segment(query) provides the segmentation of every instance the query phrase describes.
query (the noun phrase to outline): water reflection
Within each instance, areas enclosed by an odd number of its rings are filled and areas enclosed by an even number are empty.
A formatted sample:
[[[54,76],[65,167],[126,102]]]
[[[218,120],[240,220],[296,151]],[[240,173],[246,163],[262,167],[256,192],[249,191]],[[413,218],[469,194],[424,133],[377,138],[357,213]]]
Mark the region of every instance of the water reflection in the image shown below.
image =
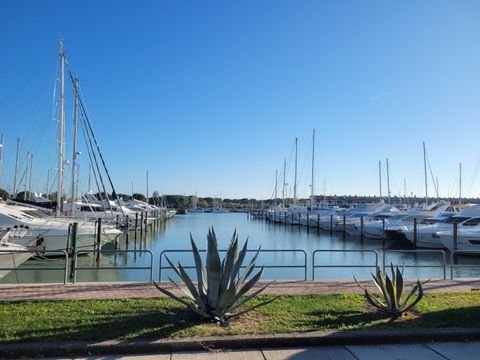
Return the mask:
[[[160,253],[165,250],[190,250],[190,233],[200,249],[206,249],[206,237],[209,227],[214,226],[220,249],[226,249],[234,231],[236,228],[242,244],[248,237],[249,249],[261,249],[276,250],[297,249],[304,250],[307,255],[307,269],[308,279],[312,279],[312,254],[316,249],[333,250],[375,250],[379,252],[379,263],[382,262],[382,249],[403,249],[408,247],[406,243],[355,238],[303,227],[269,223],[261,220],[251,220],[244,214],[217,214],[197,213],[193,214],[180,215],[173,219],[161,223],[145,232],[132,233],[119,239],[117,243],[106,244],[104,250],[149,250],[154,254],[153,267],[154,280],[159,278]],[[149,267],[151,261],[150,254],[143,252],[129,252],[115,253],[103,252],[98,259],[91,254],[79,257],[77,267],[88,268],[77,272],[77,281],[149,281],[150,270],[142,269],[126,269],[126,267]],[[316,255],[315,265],[340,265],[334,268],[316,268],[315,279],[352,279],[353,273],[358,278],[369,278],[375,263],[371,253],[365,252],[327,252]],[[387,252],[385,259],[387,264],[393,263],[398,265],[415,266],[424,265],[430,267],[405,268],[406,278],[443,278],[442,256],[437,253],[428,253],[422,254]],[[22,269],[63,267],[64,259],[38,259],[28,261],[22,265],[21,269],[6,276],[1,283],[42,283],[63,282],[63,270],[37,270],[27,271]],[[269,252],[260,254],[257,264],[303,266],[305,261],[302,252]],[[477,266],[456,268],[454,272],[456,277],[480,277],[480,259],[466,256],[458,257],[458,263]],[[305,269],[300,268],[265,269],[264,277],[268,279],[304,279]],[[185,265],[193,265],[193,259],[190,252],[167,254],[174,263],[179,261]],[[165,271],[161,274],[164,279],[175,274],[170,271]],[[371,265],[371,268],[347,267],[343,265],[360,266]],[[115,269],[100,269],[106,267],[115,267]],[[448,266],[447,277],[451,274]],[[163,257],[162,265],[167,264]]]

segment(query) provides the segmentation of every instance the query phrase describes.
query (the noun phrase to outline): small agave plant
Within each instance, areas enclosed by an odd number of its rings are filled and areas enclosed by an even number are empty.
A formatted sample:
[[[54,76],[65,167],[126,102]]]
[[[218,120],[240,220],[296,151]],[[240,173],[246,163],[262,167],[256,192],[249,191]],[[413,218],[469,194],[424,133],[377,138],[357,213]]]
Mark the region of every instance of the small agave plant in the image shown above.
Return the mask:
[[[196,313],[205,318],[212,319],[223,325],[233,316],[239,316],[258,307],[273,301],[274,299],[260,303],[252,307],[236,313],[233,312],[246,302],[264,291],[271,283],[265,285],[248,296],[244,296],[259,280],[263,272],[263,266],[254,276],[250,277],[255,268],[255,264],[260,251],[259,249],[246,267],[242,275],[240,273],[247,250],[248,238],[240,252],[239,247],[238,235],[235,230],[223,261],[220,259],[215,232],[212,226],[208,233],[207,240],[207,254],[205,267],[202,263],[199,251],[191,235],[190,236],[191,244],[194,257],[197,279],[196,286],[179,262],[177,267],[166,257],[169,264],[186,286],[181,286],[170,278],[170,282],[185,293],[190,301],[179,297],[155,283],[156,287],[162,292],[177,301],[187,306]]]
[[[400,270],[398,266],[394,268],[392,263],[391,265],[391,278],[377,267],[376,276],[372,274],[373,279],[375,284],[380,291],[380,295],[376,295],[370,294],[366,288],[359,283],[355,277],[353,278],[356,282],[365,292],[365,297],[370,304],[387,314],[393,319],[397,318],[417,304],[423,298],[423,290],[422,285],[418,279],[416,284],[410,291],[407,296],[402,299],[402,295],[404,291],[403,270]]]

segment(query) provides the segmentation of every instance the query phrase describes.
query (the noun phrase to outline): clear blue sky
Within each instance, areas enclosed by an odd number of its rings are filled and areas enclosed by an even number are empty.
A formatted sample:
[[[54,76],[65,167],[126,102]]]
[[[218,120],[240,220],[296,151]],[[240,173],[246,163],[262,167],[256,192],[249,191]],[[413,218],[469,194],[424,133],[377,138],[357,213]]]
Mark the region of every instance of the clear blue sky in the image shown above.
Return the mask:
[[[328,194],[378,194],[378,161],[389,157],[392,194],[403,194],[405,178],[408,193],[424,195],[422,141],[426,142],[431,166],[443,196],[458,193],[458,163],[463,162],[465,195],[480,196],[480,146],[480,2],[476,1],[156,1],[0,1],[0,131],[6,135],[0,188],[12,188],[16,137],[21,139],[21,153],[34,152],[34,186],[41,191],[47,184],[47,170],[55,168],[55,122],[52,118],[53,87],[57,63],[57,37],[64,37],[68,60],[79,81],[99,141],[118,192],[130,193],[132,181],[136,192],[145,192],[146,174],[149,170],[150,190],[168,194],[196,194],[206,196],[271,198],[276,168],[281,171],[284,157],[288,159],[287,183],[293,187],[293,138],[299,137],[299,195],[306,196],[310,193],[312,129],[317,131],[315,192],[323,194],[324,178]],[[85,188],[88,164],[85,151],[80,160],[81,188]],[[72,104],[70,89],[67,99],[67,131],[71,130]]]

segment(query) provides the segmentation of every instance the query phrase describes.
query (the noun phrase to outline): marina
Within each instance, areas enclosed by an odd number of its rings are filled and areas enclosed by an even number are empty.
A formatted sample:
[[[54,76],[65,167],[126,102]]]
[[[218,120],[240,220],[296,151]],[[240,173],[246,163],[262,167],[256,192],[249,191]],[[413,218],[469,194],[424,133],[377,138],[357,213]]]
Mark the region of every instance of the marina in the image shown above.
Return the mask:
[[[405,246],[405,242],[390,240],[363,239],[338,232],[331,232],[305,226],[278,224],[254,218],[245,213],[188,213],[168,220],[156,222],[145,231],[129,232],[128,239],[124,234],[116,241],[104,245],[100,254],[94,251],[76,258],[75,282],[102,282],[166,280],[174,275],[168,267],[165,256],[188,267],[193,265],[190,241],[190,233],[201,250],[205,247],[207,230],[213,226],[219,240],[219,249],[225,249],[236,228],[242,242],[248,238],[249,257],[261,248],[257,264],[266,266],[263,278],[285,280],[351,280],[353,276],[365,279],[369,278],[376,265],[405,265],[406,279],[441,279],[480,277],[480,257],[466,256],[459,252],[455,257],[457,266],[450,268],[451,252],[437,249],[417,249]],[[66,271],[70,273],[72,256],[66,265],[65,258],[49,258],[41,256],[36,259],[31,259],[3,278],[0,283],[63,283]],[[68,275],[65,281],[74,282],[73,278]]]

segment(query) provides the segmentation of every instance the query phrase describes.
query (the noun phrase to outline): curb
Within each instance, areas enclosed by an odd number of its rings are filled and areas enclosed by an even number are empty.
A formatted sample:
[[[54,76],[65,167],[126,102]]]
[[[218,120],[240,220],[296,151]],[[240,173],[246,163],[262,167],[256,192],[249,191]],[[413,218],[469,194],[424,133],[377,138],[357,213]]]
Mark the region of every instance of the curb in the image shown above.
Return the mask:
[[[467,341],[480,340],[480,328],[465,329],[461,328],[426,329],[378,330],[331,331],[270,335],[256,335],[220,337],[191,338],[179,339],[109,341],[99,342],[75,341],[63,342],[40,342],[0,344],[0,358],[39,357],[109,355],[134,354],[153,354],[192,351],[215,351],[254,348],[273,348],[309,346],[344,345],[361,345],[384,344],[453,341]]]

